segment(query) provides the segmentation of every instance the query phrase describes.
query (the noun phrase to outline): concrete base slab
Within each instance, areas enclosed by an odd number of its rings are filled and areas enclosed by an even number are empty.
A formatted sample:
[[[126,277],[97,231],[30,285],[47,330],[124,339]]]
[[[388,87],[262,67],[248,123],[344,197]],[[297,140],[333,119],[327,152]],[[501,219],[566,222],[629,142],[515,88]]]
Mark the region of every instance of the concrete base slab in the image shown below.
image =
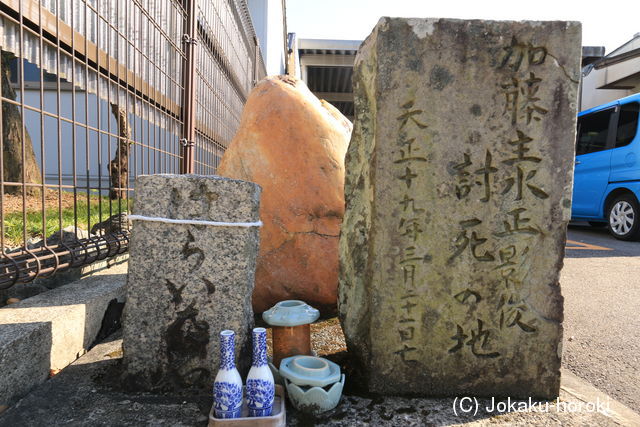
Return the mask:
[[[122,263],[63,287],[58,288],[0,309],[0,364],[4,373],[0,376],[0,405],[9,405],[22,396],[30,389],[67,366],[86,352],[95,340],[102,327],[106,309],[112,301],[124,301],[127,267],[127,263]]]
[[[168,395],[147,393],[133,393],[123,390],[120,385],[122,349],[122,340],[111,338],[97,346],[57,375],[39,387],[0,416],[0,426],[81,425],[108,426],[205,426],[208,420],[207,413],[211,406],[211,394],[207,391],[199,391]]]
[[[47,382],[0,416],[0,425],[108,425],[131,426],[150,425],[205,426],[212,398],[209,390],[189,390],[179,393],[136,393],[122,389],[121,339],[113,339],[97,346],[54,378]],[[438,399],[364,396],[345,395],[336,409],[316,417],[299,413],[287,404],[287,424],[293,426],[367,426],[425,426],[469,425],[474,426],[504,425],[569,426],[640,426],[638,415],[609,398],[583,381],[563,372],[563,383],[559,400],[541,404],[528,410],[516,411],[522,401],[512,401],[512,410],[491,411],[486,408],[507,400],[474,399],[470,397],[462,403],[451,398]],[[601,404],[598,413],[597,402]]]

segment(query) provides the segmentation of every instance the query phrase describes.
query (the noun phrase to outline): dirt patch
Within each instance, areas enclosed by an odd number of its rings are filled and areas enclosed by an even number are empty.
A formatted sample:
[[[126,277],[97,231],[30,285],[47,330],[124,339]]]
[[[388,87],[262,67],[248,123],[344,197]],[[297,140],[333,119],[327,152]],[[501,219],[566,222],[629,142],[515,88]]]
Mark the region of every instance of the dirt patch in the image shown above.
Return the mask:
[[[62,198],[62,210],[66,209],[73,208],[74,204],[74,193],[65,191],[47,190],[45,193],[45,207],[48,209],[59,207],[59,198]],[[23,195],[18,195],[4,194],[0,203],[0,207],[5,215],[11,213],[22,212],[23,206]],[[42,194],[26,195],[26,211],[37,211],[42,209]],[[77,194],[77,200],[86,200],[86,194]],[[95,195],[92,199],[96,198]]]

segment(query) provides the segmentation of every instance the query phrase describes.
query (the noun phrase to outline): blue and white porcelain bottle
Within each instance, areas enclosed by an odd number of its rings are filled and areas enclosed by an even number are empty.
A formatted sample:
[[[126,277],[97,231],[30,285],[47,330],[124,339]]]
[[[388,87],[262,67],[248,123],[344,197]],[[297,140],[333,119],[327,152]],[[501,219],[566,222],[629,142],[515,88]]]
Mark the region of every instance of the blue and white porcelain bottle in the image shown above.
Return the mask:
[[[253,328],[253,349],[252,366],[248,374],[246,384],[246,398],[250,417],[258,417],[271,416],[275,392],[275,385],[273,375],[267,363],[266,328]]]
[[[235,333],[231,330],[223,330],[220,334],[220,353],[221,357],[219,370],[215,378],[213,387],[214,407],[214,416],[219,419],[238,418],[241,416],[241,411],[243,398],[242,387],[242,379],[235,365]]]

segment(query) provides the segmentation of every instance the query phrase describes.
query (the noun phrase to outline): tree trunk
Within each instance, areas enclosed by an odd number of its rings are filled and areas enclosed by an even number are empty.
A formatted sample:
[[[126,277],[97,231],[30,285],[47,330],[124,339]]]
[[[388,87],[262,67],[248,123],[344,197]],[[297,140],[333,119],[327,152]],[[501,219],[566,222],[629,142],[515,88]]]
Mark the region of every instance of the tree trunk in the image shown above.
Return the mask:
[[[23,166],[24,168],[24,182],[42,184],[40,168],[36,160],[31,139],[25,125],[24,132],[24,142],[23,140],[21,109],[16,105],[8,102],[2,102],[2,129],[3,151],[3,163],[4,173],[2,179],[6,182],[23,182]],[[10,83],[9,63],[15,57],[12,53],[2,51],[1,56],[1,84],[2,96],[12,100],[16,100],[16,94]],[[9,186],[4,186],[6,194],[21,194],[22,186]],[[38,189],[33,187],[26,187],[28,194],[38,193]],[[24,143],[24,160],[22,149]]]
[[[127,199],[127,189],[129,184],[128,180],[129,176],[128,171],[129,151],[131,132],[126,111],[115,104],[111,104],[112,111],[118,123],[118,132],[119,134],[118,147],[114,156],[109,165],[111,185],[110,196],[111,199]]]

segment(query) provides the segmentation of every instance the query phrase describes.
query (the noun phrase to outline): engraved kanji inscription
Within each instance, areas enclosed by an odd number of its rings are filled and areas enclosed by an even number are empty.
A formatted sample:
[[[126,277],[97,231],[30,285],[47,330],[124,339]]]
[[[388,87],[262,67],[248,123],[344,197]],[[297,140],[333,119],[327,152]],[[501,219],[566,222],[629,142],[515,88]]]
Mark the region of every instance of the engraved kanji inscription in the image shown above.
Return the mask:
[[[470,236],[468,230],[481,224],[481,220],[477,218],[472,218],[472,219],[460,221],[459,224],[462,229],[456,237],[453,244],[455,248],[453,255],[448,259],[447,263],[450,264],[469,247],[473,256],[476,260],[485,262],[494,261],[495,258],[491,251],[484,251],[484,253],[480,253],[479,247],[489,240],[483,237],[479,237],[477,231],[472,231]]]
[[[495,358],[500,356],[499,352],[490,350],[489,339],[491,334],[489,330],[484,329],[484,324],[482,320],[477,319],[477,328],[472,329],[467,335],[461,325],[456,325],[456,334],[450,338],[457,343],[447,351],[450,353],[455,353],[460,350],[466,345],[469,346],[473,355],[480,358]]]
[[[485,161],[483,167],[475,171],[475,174],[482,176],[482,180],[475,183],[484,187],[484,197],[480,199],[483,202],[487,202],[491,200],[491,176],[499,170],[496,167],[492,166],[492,156],[489,150],[486,150]]]
[[[541,234],[541,230],[537,227],[527,225],[532,219],[521,217],[522,214],[528,210],[525,208],[517,208],[507,213],[511,217],[511,221],[503,221],[503,230],[493,233],[494,236],[499,237],[503,237],[519,233],[522,234],[528,234],[532,235]]]
[[[458,199],[462,199],[466,198],[469,194],[471,190],[471,182],[470,177],[471,173],[467,170],[472,164],[471,158],[469,153],[464,153],[462,162],[455,164],[451,167],[456,171],[458,181],[455,188],[456,196]]]
[[[402,105],[401,108],[405,111],[401,115],[396,118],[396,120],[400,121],[400,130],[402,130],[407,124],[411,122],[420,129],[424,129],[427,128],[427,125],[417,119],[419,118],[415,117],[423,114],[423,110],[417,109],[412,109],[414,105],[414,101],[410,100]]]
[[[542,46],[534,46],[530,43],[519,42],[515,36],[513,36],[510,45],[506,46],[502,48],[502,53],[498,68],[507,68],[515,72],[519,71],[523,65],[527,67],[541,65],[545,62],[547,54],[547,49]]]

